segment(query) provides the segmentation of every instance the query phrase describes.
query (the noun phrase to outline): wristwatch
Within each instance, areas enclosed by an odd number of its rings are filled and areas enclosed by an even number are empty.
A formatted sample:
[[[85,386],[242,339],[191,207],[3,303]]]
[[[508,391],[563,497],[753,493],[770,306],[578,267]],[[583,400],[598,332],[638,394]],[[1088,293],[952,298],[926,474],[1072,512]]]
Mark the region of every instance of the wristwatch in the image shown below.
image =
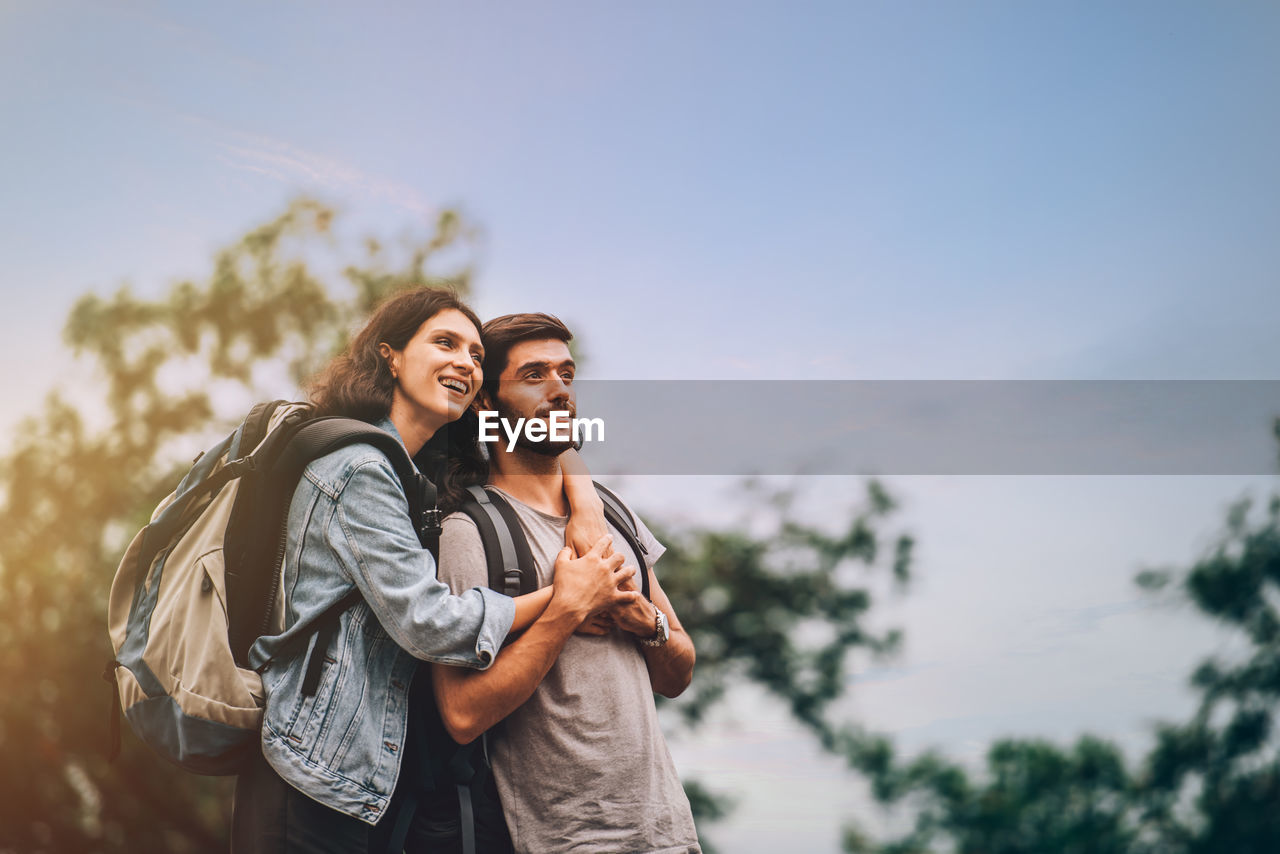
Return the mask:
[[[652,637],[638,639],[641,644],[648,647],[660,647],[667,643],[670,635],[670,631],[665,614],[660,609],[655,607],[655,631]]]

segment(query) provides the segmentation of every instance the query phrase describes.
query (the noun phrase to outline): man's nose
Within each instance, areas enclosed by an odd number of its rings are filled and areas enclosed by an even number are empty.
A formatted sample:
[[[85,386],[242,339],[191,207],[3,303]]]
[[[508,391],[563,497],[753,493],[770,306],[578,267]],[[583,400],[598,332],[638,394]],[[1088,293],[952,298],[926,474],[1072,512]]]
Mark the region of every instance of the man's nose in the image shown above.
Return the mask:
[[[572,398],[572,393],[570,385],[561,376],[555,375],[548,380],[549,384],[546,393],[549,400],[555,402],[569,402]]]

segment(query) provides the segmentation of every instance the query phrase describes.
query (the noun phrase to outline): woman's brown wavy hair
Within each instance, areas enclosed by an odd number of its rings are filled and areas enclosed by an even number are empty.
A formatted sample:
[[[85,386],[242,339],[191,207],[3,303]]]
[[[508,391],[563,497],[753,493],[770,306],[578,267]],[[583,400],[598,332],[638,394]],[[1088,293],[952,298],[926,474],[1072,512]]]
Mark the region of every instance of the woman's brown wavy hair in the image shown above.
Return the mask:
[[[332,360],[309,384],[308,395],[317,415],[338,415],[373,423],[389,414],[396,382],[387,360],[379,351],[383,342],[396,350],[402,350],[422,325],[441,311],[453,309],[465,315],[479,330],[481,326],[479,319],[454,291],[440,288],[418,287],[395,294],[380,305],[344,351]]]

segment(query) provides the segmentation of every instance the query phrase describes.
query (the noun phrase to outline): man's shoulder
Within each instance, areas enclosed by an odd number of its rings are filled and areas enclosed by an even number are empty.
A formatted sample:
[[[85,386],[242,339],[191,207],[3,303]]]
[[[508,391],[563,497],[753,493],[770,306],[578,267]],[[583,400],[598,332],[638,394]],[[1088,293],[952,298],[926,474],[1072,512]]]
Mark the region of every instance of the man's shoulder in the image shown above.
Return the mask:
[[[604,492],[603,499],[606,495],[618,505],[622,515],[624,523],[629,523],[630,533],[634,533],[635,537],[646,553],[650,567],[666,551],[666,547],[658,540],[641,517],[624,498],[614,491],[597,484],[597,489]]]
[[[439,548],[438,577],[457,592],[476,586],[485,586],[488,582],[486,555],[479,531],[474,521],[467,514],[456,510],[443,519]]]

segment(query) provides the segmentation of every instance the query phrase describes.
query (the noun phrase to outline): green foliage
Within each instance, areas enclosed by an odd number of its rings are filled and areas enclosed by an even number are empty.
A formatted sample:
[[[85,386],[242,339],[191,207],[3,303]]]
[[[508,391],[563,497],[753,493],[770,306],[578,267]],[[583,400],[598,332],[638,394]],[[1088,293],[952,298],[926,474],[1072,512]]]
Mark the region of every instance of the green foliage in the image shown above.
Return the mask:
[[[663,582],[698,650],[696,678],[678,708],[688,722],[698,724],[734,679],[745,677],[759,684],[789,706],[794,717],[830,747],[836,729],[828,714],[830,702],[844,693],[850,654],[861,648],[879,656],[895,651],[901,639],[896,631],[874,632],[867,624],[873,598],[864,573],[875,568],[889,536],[880,530],[894,507],[883,487],[873,480],[867,484],[866,508],[851,513],[843,529],[833,534],[795,519],[791,493],[748,486],[754,502],[777,513],[771,529],[761,533],[743,529],[664,531],[659,535],[670,547],[662,560]],[[901,584],[909,577],[910,538],[902,534],[893,540],[892,571]]]
[[[1133,796],[1134,783],[1117,748],[1086,736],[1068,751],[1041,741],[1002,740],[993,745],[986,756],[985,782],[975,783],[963,767],[929,753],[901,767],[885,768],[877,794],[898,797],[910,792],[915,824],[912,832],[891,842],[877,845],[854,826],[846,833],[846,850],[899,854],[940,850],[994,854],[1117,854],[1134,851],[1138,840],[1139,816]],[[884,781],[885,774],[898,779]]]
[[[1206,660],[1192,673],[1190,682],[1202,699],[1190,721],[1161,727],[1148,761],[1147,793],[1153,823],[1178,847],[1170,850],[1209,854],[1216,851],[1257,852],[1280,850],[1280,814],[1274,809],[1280,792],[1280,760],[1275,739],[1275,711],[1280,701],[1280,636],[1277,604],[1280,600],[1280,496],[1273,496],[1261,513],[1247,500],[1232,507],[1219,543],[1181,577],[1181,591],[1201,613],[1237,633],[1247,651],[1235,661]]]
[[[1280,769],[1275,716],[1280,697],[1280,498],[1275,496],[1261,513],[1247,500],[1230,508],[1220,540],[1205,556],[1183,571],[1146,571],[1135,579],[1139,587],[1152,592],[1176,592],[1203,616],[1237,633],[1245,652],[1232,661],[1205,660],[1190,674],[1189,683],[1201,700],[1190,721],[1159,725],[1152,750],[1130,770],[1116,746],[1086,736],[1068,751],[1040,741],[1002,741],[991,747],[981,776],[931,753],[908,762],[896,761],[886,741],[879,751],[870,748],[877,740],[855,734],[837,746],[853,766],[868,775],[880,800],[905,805],[913,812],[913,831],[890,842],[876,842],[855,826],[845,836],[846,851],[893,853],[939,851],[1027,854],[1042,852],[1130,852],[1134,854],[1258,854],[1280,850]]]

